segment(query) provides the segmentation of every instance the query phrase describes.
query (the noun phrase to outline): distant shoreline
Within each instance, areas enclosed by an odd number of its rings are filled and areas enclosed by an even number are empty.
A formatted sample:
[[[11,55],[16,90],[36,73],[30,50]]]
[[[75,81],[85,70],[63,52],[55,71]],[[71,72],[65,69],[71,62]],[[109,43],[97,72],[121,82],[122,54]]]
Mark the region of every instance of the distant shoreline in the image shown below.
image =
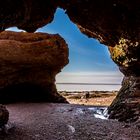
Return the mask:
[[[118,92],[119,91],[59,91],[58,93],[67,99],[67,101],[71,104],[89,105],[98,106],[109,106],[115,98]]]
[[[119,83],[55,83],[59,85],[61,84],[62,85],[122,85]]]
[[[78,91],[76,92],[81,91],[79,92],[85,91],[89,91],[89,92],[94,90],[95,91],[111,91],[109,92],[114,91],[119,91],[119,90],[121,87],[121,85],[117,83],[110,83],[112,84],[108,83],[104,84],[105,83],[93,83],[95,84],[91,83],[73,83],[75,84],[71,83],[56,83],[57,90],[60,91],[66,91],[71,92]]]

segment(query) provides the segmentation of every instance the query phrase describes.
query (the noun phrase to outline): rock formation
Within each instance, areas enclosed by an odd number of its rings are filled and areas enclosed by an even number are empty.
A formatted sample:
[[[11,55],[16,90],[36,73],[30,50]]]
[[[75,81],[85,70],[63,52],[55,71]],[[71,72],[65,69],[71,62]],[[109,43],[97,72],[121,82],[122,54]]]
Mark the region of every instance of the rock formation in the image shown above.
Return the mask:
[[[6,0],[5,1],[1,1],[0,8],[0,29],[1,31],[9,27],[16,26],[29,32],[33,32],[38,28],[45,25],[53,20],[54,13],[57,7],[55,0],[48,1],[44,0],[35,1],[33,0],[16,0],[12,1]]]
[[[30,33],[22,32],[18,33],[16,32],[5,31],[0,33],[0,103],[5,103],[25,101],[30,101],[34,102],[38,101],[65,102],[65,99],[58,94],[55,85],[55,76],[68,62],[68,50],[67,45],[63,39],[57,34],[55,35],[51,35],[43,33]]]
[[[130,122],[128,121],[133,121],[137,120],[140,116],[140,57],[139,55],[140,51],[140,47],[139,42],[132,41],[127,39],[121,39],[118,44],[114,47],[109,47],[109,48],[111,55],[111,56],[115,63],[119,66],[120,70],[124,75],[125,76],[122,82],[122,87],[119,92],[116,98],[113,102],[109,108],[110,118],[118,119],[121,121],[125,121]]]
[[[16,26],[29,32],[33,32],[38,28],[49,23],[53,19],[53,15],[57,7],[60,7],[64,9],[70,18],[72,22],[76,23],[82,32],[91,37],[98,39],[102,43],[110,47],[111,56],[114,61],[119,67],[121,71],[125,76],[121,89],[118,95],[116,100],[112,104],[110,108],[109,107],[110,118],[117,118],[123,120],[132,120],[136,118],[138,119],[140,115],[139,112],[140,101],[139,80],[139,68],[140,39],[140,0],[134,0],[133,1],[127,0],[73,0],[70,1],[66,0],[47,1],[43,0],[38,1],[28,0],[23,1],[21,0],[15,0],[15,4],[13,1],[6,0],[1,2],[0,13],[0,30],[3,30],[7,28],[12,26]],[[133,112],[132,115],[128,116],[131,112]]]

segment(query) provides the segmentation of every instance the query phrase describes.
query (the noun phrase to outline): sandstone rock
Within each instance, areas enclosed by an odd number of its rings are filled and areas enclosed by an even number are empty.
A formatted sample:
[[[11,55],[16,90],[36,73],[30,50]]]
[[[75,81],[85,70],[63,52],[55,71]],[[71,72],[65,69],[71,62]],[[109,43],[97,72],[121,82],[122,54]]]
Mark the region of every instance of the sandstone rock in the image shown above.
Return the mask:
[[[61,2],[60,4],[62,8],[64,8],[72,21],[77,24],[81,31],[86,34],[90,37],[96,38],[102,43],[107,45],[108,46],[113,46],[118,42],[121,37],[126,38],[133,39],[137,38],[138,41],[140,37],[140,31],[139,33],[140,27],[139,28],[140,22],[140,15],[139,11],[140,5],[140,1],[136,0],[132,1],[126,0],[120,0],[122,1],[116,0],[108,0],[110,1],[102,0],[75,0],[67,1],[60,0]]]
[[[15,26],[16,24],[16,26],[25,30],[29,32],[34,32],[36,29],[45,25],[53,20],[54,13],[56,9],[57,5],[55,0],[48,1],[44,0],[35,1],[33,0],[15,0],[13,1],[5,0],[0,2],[0,29],[1,31],[8,27]]]
[[[117,96],[109,108],[109,114],[110,114],[109,118],[114,119],[118,119],[119,121],[132,122],[137,120],[140,119],[140,78],[138,77],[134,77],[130,76],[132,77],[126,77],[124,78],[122,83],[122,87],[119,92]]]
[[[133,1],[127,0],[107,0],[109,1],[103,0],[69,0],[71,1],[65,0],[53,0],[49,1],[43,0],[38,1],[28,0],[18,0],[12,1],[7,0],[1,1],[0,12],[0,30],[3,30],[7,28],[12,26],[16,26],[29,32],[32,32],[50,22],[53,20],[53,16],[57,7],[61,7],[66,10],[66,12],[69,16],[72,21],[77,24],[81,31],[91,37],[97,38],[101,42],[109,46],[114,46],[118,42],[121,37],[131,39],[135,39],[139,40],[140,36],[139,28],[140,22],[140,11],[139,13],[140,5],[140,0],[134,0]]]
[[[123,73],[124,74],[124,78],[122,83],[122,87],[119,92],[116,98],[113,102],[109,108],[110,118],[117,119],[118,119],[121,121],[128,121],[126,122],[134,121],[138,120],[140,117],[140,57],[139,55],[140,51],[140,47],[139,42],[135,42],[127,39],[121,39],[119,43],[114,47],[110,47],[110,50],[111,56],[115,63],[117,63],[120,69]]]
[[[0,33],[0,103],[4,103],[24,101],[41,101],[62,102],[66,102],[64,98],[58,94],[55,85],[55,76],[68,62],[68,50],[67,45],[63,39],[57,34],[55,35],[51,35],[43,33],[31,33],[21,32],[19,33],[6,31]]]

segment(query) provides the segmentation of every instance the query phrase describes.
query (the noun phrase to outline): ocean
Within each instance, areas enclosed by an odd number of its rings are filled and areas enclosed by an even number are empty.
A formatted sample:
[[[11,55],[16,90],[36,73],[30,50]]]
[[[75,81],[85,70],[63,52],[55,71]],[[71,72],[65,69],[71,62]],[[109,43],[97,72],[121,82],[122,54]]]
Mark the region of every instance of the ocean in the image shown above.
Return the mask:
[[[102,75],[98,74],[84,74],[60,74],[56,76],[56,86],[58,91],[118,91],[121,87],[121,82],[123,78],[123,75],[119,74],[111,74],[113,75],[106,74]]]

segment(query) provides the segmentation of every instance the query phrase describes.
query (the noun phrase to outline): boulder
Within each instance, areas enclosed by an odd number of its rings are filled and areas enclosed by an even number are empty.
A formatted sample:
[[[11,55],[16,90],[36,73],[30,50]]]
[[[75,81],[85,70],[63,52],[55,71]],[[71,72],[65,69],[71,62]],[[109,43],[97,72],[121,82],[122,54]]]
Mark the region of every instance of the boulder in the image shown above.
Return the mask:
[[[17,32],[5,31],[0,33],[0,103],[23,102],[40,102],[44,101],[53,102],[67,102],[64,98],[58,94],[56,89],[55,82],[55,77],[68,62],[68,48],[66,43],[58,34],[54,35],[50,35],[45,33],[37,33]]]

